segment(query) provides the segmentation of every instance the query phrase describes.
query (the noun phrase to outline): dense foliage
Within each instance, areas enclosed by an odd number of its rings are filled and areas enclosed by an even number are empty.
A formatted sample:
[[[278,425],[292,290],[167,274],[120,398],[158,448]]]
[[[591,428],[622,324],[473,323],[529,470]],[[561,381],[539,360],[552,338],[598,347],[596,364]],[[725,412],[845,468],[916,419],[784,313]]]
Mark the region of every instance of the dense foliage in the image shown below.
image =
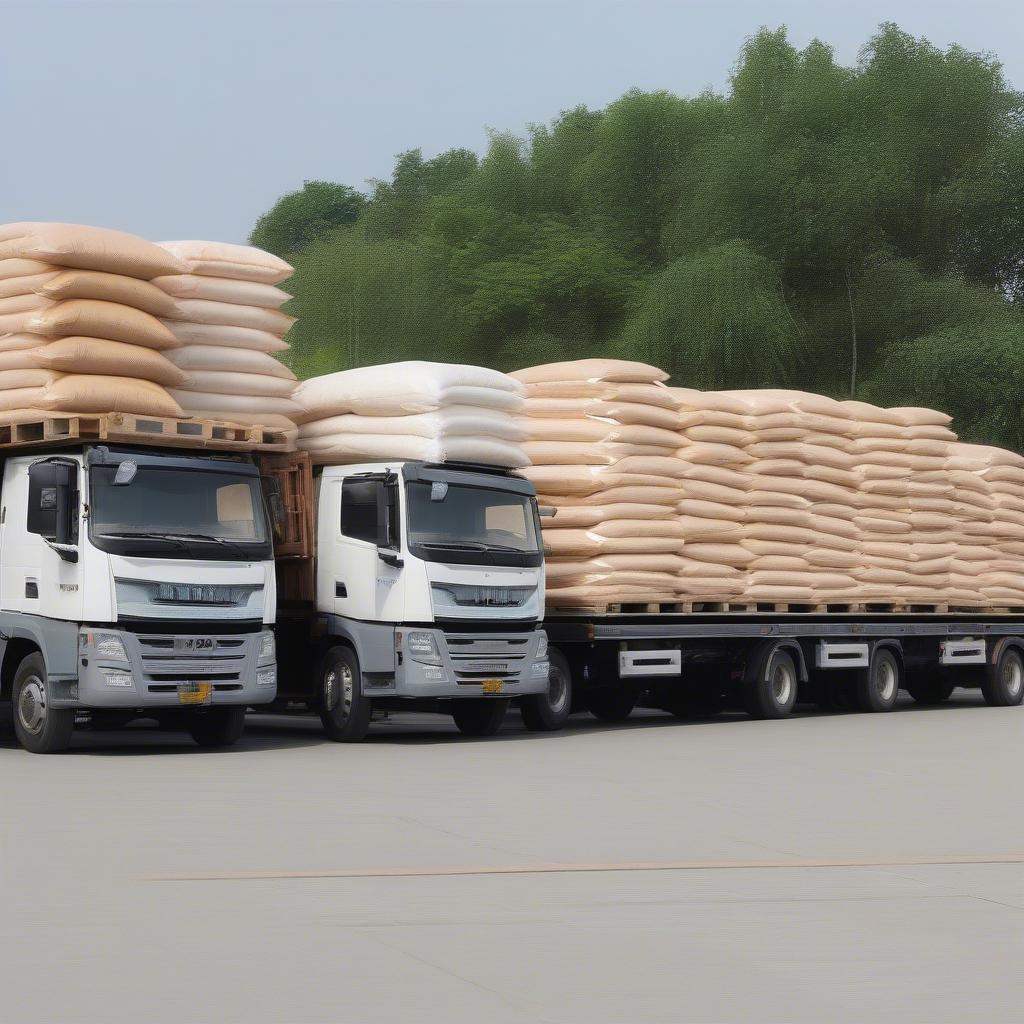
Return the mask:
[[[726,96],[630,92],[600,112],[577,107],[523,139],[496,134],[484,156],[457,149],[428,160],[416,149],[399,157],[392,177],[365,197],[343,185],[309,181],[261,218],[252,241],[294,261],[292,363],[302,375],[393,359],[430,358],[475,362],[507,369],[536,362],[609,352],[664,365],[679,384],[710,388],[786,385],[892,403],[934,405],[954,411],[963,436],[1023,447],[1024,297],[1024,97],[1010,90],[995,60],[954,47],[942,51],[887,24],[863,48],[856,68],[842,67],[820,41],[798,51],[781,31],[761,31],[743,47]]]

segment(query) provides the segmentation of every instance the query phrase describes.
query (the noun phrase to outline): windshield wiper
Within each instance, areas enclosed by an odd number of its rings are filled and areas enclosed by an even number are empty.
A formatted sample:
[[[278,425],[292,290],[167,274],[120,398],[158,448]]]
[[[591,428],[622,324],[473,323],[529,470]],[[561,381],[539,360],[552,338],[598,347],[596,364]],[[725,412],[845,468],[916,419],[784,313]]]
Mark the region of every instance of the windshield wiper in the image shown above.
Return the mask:
[[[211,542],[229,548],[239,555],[244,556],[244,552],[239,543],[234,541],[212,535],[200,533],[196,533],[180,534],[177,533],[173,534],[165,534],[168,538],[184,542],[191,540],[196,540],[204,542]]]
[[[133,531],[97,531],[101,537],[105,537],[119,539],[138,539],[167,541],[176,544],[180,547],[185,547],[183,541],[176,535],[155,532]]]
[[[478,542],[473,542],[465,541],[463,542],[421,542],[421,546],[428,548],[443,550],[459,550],[482,551],[487,550],[487,546]]]

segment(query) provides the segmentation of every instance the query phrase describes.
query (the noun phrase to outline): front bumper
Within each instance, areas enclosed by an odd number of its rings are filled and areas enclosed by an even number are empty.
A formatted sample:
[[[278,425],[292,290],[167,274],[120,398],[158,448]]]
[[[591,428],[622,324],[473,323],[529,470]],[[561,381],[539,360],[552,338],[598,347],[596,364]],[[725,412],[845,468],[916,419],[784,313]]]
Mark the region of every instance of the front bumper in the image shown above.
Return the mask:
[[[494,698],[515,697],[546,692],[548,685],[549,665],[546,653],[546,637],[541,629],[532,629],[514,633],[470,633],[418,627],[401,630],[393,695],[408,698],[430,697],[437,698]],[[409,648],[410,634],[432,634],[440,664],[429,664],[415,658]],[[495,682],[500,681],[500,693]]]
[[[80,636],[91,634],[119,638],[125,657],[97,651],[95,647],[80,643],[77,680],[51,680],[51,704],[55,707],[106,709],[171,708],[189,707],[179,699],[179,684],[209,682],[211,706],[246,706],[268,703],[276,697],[276,662],[272,653],[265,656],[267,630],[249,633],[171,634],[162,632],[156,622],[150,632],[104,627],[83,627]]]

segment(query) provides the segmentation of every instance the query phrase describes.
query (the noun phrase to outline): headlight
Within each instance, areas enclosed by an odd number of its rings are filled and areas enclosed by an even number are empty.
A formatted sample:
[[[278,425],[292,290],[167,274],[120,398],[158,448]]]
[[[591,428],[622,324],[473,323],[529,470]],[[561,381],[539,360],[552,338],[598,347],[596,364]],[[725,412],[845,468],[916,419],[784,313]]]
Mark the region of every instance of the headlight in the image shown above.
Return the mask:
[[[256,679],[257,686],[264,687],[276,685],[276,668],[270,668],[257,670]]]
[[[409,654],[412,659],[422,664],[441,665],[441,659],[433,633],[418,631],[408,633],[406,643]]]
[[[128,661],[128,657],[124,643],[119,635],[111,633],[89,632],[80,634],[80,643],[84,649],[92,649],[99,656],[109,659],[123,661]]]
[[[536,653],[537,659],[542,659],[547,657],[548,649],[548,639],[545,631],[540,631],[540,635]]]
[[[550,672],[550,663],[546,660],[542,661],[536,661],[533,663],[531,671],[534,676],[547,676]]]
[[[134,684],[131,673],[119,672],[109,672],[105,674],[105,681],[107,686],[123,688],[132,688]]]
[[[275,637],[273,633],[268,631],[262,634],[258,660],[263,661],[273,660],[276,655]]]

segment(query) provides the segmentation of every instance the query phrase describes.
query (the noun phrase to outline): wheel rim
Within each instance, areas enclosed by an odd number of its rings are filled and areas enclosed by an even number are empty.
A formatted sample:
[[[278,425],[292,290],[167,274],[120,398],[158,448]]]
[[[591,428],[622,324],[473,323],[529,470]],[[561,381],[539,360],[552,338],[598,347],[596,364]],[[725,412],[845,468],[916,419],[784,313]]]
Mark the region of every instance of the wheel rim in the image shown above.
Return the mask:
[[[343,663],[329,667],[325,673],[323,683],[324,703],[327,710],[341,719],[347,719],[350,715],[354,698],[354,675],[350,667]]]
[[[1021,691],[1024,680],[1021,661],[1014,656],[1006,660],[1003,667],[1003,681],[1004,689],[1011,698],[1015,698]]]
[[[564,708],[568,698],[568,685],[564,673],[552,664],[549,674],[549,684],[547,694],[548,706],[553,713],[560,713]]]
[[[29,677],[23,686],[19,696],[17,712],[21,727],[28,733],[34,735],[41,733],[45,726],[47,715],[47,703],[45,685],[38,676],[33,675]]]
[[[784,706],[789,703],[793,690],[793,678],[788,666],[784,664],[777,664],[773,670],[771,678],[772,695],[777,705]]]
[[[884,660],[879,666],[875,679],[876,690],[879,697],[883,702],[888,702],[894,699],[897,687],[897,678],[895,668],[888,660]]]

